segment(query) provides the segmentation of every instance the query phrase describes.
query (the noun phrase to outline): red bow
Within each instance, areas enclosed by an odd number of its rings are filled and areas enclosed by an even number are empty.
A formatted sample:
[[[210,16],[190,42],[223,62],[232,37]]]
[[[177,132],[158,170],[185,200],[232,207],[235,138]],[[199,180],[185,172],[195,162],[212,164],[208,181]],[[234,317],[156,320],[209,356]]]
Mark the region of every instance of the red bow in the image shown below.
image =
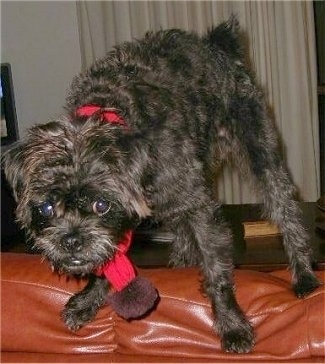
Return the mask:
[[[99,113],[104,121],[114,124],[126,125],[125,121],[114,109],[104,108],[97,105],[87,104],[89,105],[84,105],[80,107],[76,110],[76,115],[82,117],[89,117],[96,113]]]

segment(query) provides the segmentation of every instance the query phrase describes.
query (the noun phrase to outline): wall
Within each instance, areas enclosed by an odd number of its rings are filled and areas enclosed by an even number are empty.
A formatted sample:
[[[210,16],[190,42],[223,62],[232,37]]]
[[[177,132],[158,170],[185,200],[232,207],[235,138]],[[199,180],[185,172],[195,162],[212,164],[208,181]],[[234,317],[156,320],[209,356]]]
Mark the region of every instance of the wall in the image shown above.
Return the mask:
[[[72,78],[81,68],[81,60],[77,22],[76,3],[72,1],[65,2],[57,1],[23,1],[19,2],[1,1],[1,62],[7,62],[11,64],[12,68],[18,124],[20,136],[25,135],[26,129],[35,123],[44,122],[59,115],[62,111],[66,93]]]

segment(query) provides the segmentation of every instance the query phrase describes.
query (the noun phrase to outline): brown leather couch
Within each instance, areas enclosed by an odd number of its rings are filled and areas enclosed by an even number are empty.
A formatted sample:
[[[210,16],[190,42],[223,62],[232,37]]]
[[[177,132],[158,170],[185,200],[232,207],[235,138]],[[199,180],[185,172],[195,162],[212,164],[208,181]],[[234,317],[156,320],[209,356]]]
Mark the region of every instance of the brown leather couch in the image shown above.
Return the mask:
[[[268,273],[244,270],[236,270],[235,277],[237,288],[236,295],[241,306],[253,324],[257,334],[257,343],[252,353],[243,355],[225,354],[220,349],[220,341],[211,329],[212,317],[209,302],[200,292],[200,277],[197,269],[192,268],[176,269],[159,268],[139,270],[141,274],[151,280],[160,292],[161,300],[156,310],[143,319],[128,322],[120,318],[107,306],[99,312],[94,321],[76,333],[69,332],[60,319],[60,310],[71,295],[82,288],[85,282],[67,278],[51,272],[46,262],[42,262],[40,256],[12,253],[2,253],[2,308],[1,318],[2,362],[199,362],[325,362],[324,285],[304,300],[297,299],[291,289],[289,272],[285,270]],[[325,278],[324,271],[320,271],[316,273],[323,282]]]

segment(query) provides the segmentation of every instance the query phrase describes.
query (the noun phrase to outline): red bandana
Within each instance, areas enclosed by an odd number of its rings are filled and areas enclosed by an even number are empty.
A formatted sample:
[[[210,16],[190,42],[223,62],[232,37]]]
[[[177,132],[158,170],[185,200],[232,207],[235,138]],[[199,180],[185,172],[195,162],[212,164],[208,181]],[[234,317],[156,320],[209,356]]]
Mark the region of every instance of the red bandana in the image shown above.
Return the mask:
[[[99,276],[104,275],[116,291],[122,291],[136,276],[136,272],[132,264],[126,255],[132,242],[133,231],[127,230],[118,245],[117,251],[113,259],[105,263],[96,270],[95,274]],[[95,105],[86,105],[79,107],[76,111],[76,115],[83,117],[90,117],[97,112],[102,117],[102,121],[114,124],[118,124],[126,126],[125,120],[113,109],[105,108]]]

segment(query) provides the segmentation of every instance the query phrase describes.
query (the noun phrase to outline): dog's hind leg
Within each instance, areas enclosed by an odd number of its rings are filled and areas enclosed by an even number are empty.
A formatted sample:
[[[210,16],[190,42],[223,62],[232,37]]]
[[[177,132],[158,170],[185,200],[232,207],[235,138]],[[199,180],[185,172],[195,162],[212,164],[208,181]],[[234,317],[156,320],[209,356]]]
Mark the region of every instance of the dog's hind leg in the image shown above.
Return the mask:
[[[99,308],[105,303],[106,297],[108,292],[109,284],[107,280],[90,274],[88,285],[80,292],[71,297],[67,303],[61,315],[67,327],[73,331],[75,331],[82,327],[85,324],[91,321],[95,316]]]
[[[293,276],[293,286],[297,297],[303,297],[320,285],[312,270],[312,253],[308,241],[308,235],[302,224],[301,212],[295,197],[296,192],[281,158],[278,148],[277,138],[271,121],[268,116],[263,98],[252,84],[246,83],[246,87],[251,87],[250,92],[235,95],[230,102],[230,112],[235,138],[234,144],[236,153],[233,157],[246,165],[251,173],[263,199],[265,216],[278,225],[283,236],[283,244],[288,257]]]

